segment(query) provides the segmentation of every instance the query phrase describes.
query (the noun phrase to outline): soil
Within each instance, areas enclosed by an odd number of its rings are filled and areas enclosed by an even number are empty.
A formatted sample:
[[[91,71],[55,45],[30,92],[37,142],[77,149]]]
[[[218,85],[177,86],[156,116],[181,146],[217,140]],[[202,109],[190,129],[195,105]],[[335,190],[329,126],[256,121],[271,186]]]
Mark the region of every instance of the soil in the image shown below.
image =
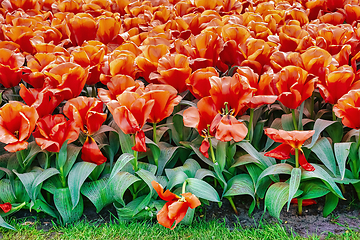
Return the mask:
[[[217,203],[212,203],[208,206],[204,206],[196,212],[197,217],[206,221],[217,220],[220,222],[225,222],[229,229],[232,230],[243,228],[258,228],[264,225],[269,224],[279,223],[286,229],[289,234],[307,237],[315,234],[321,237],[327,236],[329,232],[336,234],[341,234],[351,229],[356,231],[360,231],[360,205],[358,200],[354,198],[354,195],[351,190],[343,195],[348,200],[340,200],[338,206],[328,217],[324,218],[322,212],[325,200],[324,198],[316,199],[317,204],[303,207],[303,216],[297,216],[297,205],[292,203],[288,213],[285,206],[280,215],[281,222],[275,218],[271,217],[268,212],[264,213],[263,206],[257,207],[249,218],[248,212],[252,199],[242,196],[238,196],[234,198],[234,202],[237,207],[238,215],[235,214],[226,198],[220,208]],[[84,213],[81,219],[87,221],[91,224],[97,226],[102,224],[116,221],[116,212],[113,206],[111,205],[103,209],[100,213],[96,213],[95,208],[88,202],[89,206],[85,208]],[[25,210],[21,210],[13,216],[22,222],[23,219],[23,225],[33,225],[37,222],[36,227],[40,230],[48,231],[53,228],[53,223],[57,221],[44,214],[38,214]]]

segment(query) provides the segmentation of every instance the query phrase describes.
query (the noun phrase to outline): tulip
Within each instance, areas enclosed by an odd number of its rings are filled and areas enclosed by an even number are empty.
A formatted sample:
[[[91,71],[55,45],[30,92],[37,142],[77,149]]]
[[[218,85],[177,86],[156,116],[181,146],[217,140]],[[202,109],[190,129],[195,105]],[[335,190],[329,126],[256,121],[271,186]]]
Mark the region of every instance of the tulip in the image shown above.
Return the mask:
[[[12,205],[11,204],[7,202],[8,203],[0,204],[0,209],[2,209],[4,213],[6,213],[10,211],[12,207]]]
[[[355,89],[357,90],[352,90],[348,92],[348,93],[344,95],[338,100],[337,104],[334,105],[333,110],[336,116],[342,119],[342,123],[349,128],[360,129],[360,118],[358,117],[360,113],[360,89]]]
[[[9,88],[17,86],[21,80],[23,71],[23,67],[22,67],[25,61],[25,57],[20,53],[16,53],[12,51],[5,48],[1,48],[0,51],[0,82],[5,88]]]
[[[27,141],[35,128],[35,124],[39,117],[35,109],[35,108],[27,106],[19,102],[14,101],[4,105],[0,110],[0,142],[7,144],[4,149],[10,152],[14,152],[26,149],[28,145]]]

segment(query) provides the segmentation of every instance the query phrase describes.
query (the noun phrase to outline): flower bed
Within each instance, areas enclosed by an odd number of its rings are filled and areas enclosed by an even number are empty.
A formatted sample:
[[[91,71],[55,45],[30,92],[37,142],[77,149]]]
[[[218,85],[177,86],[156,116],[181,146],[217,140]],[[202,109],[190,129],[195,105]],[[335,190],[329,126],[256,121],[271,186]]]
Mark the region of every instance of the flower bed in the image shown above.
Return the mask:
[[[0,140],[3,149],[0,160],[0,227],[13,228],[2,219],[22,208],[46,213],[65,224],[78,220],[84,211],[83,198],[89,199],[98,212],[110,203],[115,206],[119,219],[128,220],[157,217],[160,224],[173,229],[180,221],[191,223],[197,206],[211,202],[229,201],[235,213],[238,211],[233,200],[234,196],[249,195],[252,200],[248,215],[263,201],[265,209],[273,217],[280,218],[280,211],[292,203],[298,205],[298,214],[302,215],[302,206],[316,203],[316,198],[325,196],[323,215],[328,216],[336,207],[343,194],[344,185],[351,184],[360,197],[359,171],[360,167],[359,149],[360,77],[359,63],[360,53],[360,6],[357,0],[319,0],[313,1],[159,0],[141,1],[119,0],[32,0],[28,1],[2,0],[1,4],[0,59],[0,82],[3,86],[0,114]]]

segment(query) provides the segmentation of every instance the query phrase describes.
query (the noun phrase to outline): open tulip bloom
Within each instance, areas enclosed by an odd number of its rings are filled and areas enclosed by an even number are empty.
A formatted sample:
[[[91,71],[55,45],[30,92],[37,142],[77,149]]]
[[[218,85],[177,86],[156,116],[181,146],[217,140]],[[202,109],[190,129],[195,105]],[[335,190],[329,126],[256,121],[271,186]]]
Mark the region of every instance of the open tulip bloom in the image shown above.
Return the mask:
[[[308,171],[313,171],[316,169],[309,163],[308,163],[301,148],[301,147],[306,140],[312,136],[315,132],[314,130],[308,131],[291,131],[277,130],[272,128],[268,128],[264,130],[266,135],[270,138],[276,142],[282,143],[281,145],[270,151],[264,154],[265,156],[272,157],[277,159],[284,160],[289,159],[291,154],[295,155],[296,167],[299,167],[299,165],[303,168]]]

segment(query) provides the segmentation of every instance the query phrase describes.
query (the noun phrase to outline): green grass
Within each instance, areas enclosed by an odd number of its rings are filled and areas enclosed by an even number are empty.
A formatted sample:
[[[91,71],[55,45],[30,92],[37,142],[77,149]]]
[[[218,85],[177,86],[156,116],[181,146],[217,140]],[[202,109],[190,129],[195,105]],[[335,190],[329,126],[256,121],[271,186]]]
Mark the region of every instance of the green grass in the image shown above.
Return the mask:
[[[149,222],[136,222],[113,224],[110,223],[99,225],[83,221],[65,227],[55,226],[48,231],[40,230],[37,229],[38,224],[26,224],[12,220],[11,224],[17,228],[17,231],[11,231],[0,227],[0,239],[5,240],[9,239],[13,240],[58,239],[64,240],[69,239],[99,240],[122,239],[166,239],[168,240],[177,239],[238,239],[242,240],[249,239],[265,239],[269,240],[292,239],[306,239],[298,236],[293,236],[287,232],[283,227],[278,224],[266,225],[259,228],[244,229],[237,225],[233,226],[235,230],[229,230],[225,223],[218,223],[214,221],[208,222],[194,222],[191,226],[180,225],[174,230],[170,230],[163,227],[158,224],[154,224]],[[311,236],[307,239],[360,239],[360,233],[349,230],[341,235],[336,235],[330,234],[325,237]]]

